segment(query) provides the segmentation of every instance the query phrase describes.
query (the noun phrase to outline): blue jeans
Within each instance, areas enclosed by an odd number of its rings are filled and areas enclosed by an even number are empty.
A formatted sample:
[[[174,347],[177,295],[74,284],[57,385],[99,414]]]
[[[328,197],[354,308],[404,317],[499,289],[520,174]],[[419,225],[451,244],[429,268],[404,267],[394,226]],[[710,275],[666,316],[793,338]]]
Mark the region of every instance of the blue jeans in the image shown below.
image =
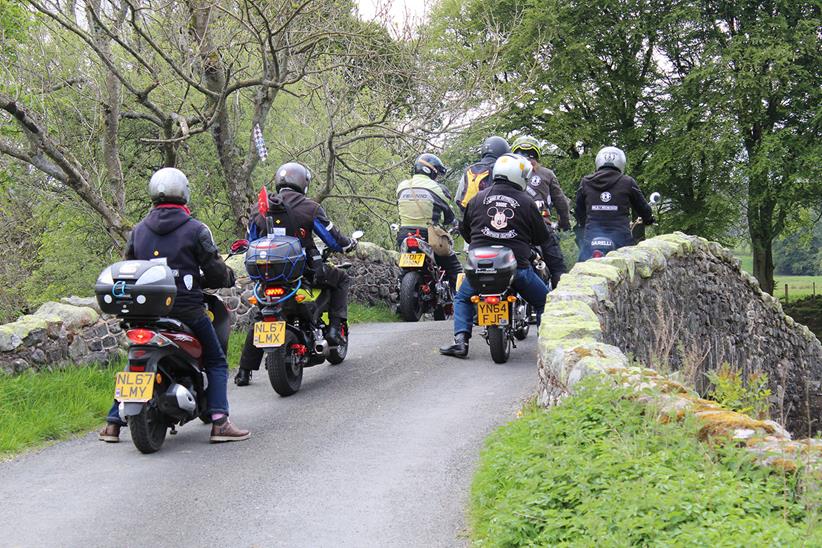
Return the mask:
[[[579,261],[584,261],[592,257],[593,250],[590,244],[593,239],[597,237],[610,238],[614,243],[614,249],[632,245],[635,243],[629,227],[618,227],[589,223],[585,228],[582,243],[580,247]]]
[[[512,286],[536,311],[538,326],[545,306],[548,289],[546,285],[531,267],[517,269]],[[454,299],[454,334],[465,333],[470,337],[473,325],[474,305],[469,299],[478,293],[471,286],[466,276],[463,281]]]
[[[199,313],[185,319],[181,318],[192,331],[201,344],[203,351],[203,363],[208,381],[206,392],[208,414],[222,413],[227,415],[229,411],[227,395],[228,367],[226,357],[210,319],[205,313]],[[119,402],[115,401],[107,416],[107,422],[122,425],[126,425],[119,416]]]

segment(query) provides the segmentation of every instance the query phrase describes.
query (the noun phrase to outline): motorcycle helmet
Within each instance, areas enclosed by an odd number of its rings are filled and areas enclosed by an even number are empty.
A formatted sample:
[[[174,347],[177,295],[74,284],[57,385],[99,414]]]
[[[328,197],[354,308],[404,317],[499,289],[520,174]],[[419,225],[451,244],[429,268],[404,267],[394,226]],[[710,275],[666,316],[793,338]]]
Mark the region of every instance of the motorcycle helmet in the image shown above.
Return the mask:
[[[494,158],[498,158],[504,154],[509,153],[511,150],[509,144],[504,138],[497,136],[491,136],[484,141],[480,152],[482,158],[489,156]]]
[[[183,204],[184,205],[188,203],[190,195],[188,179],[184,173],[177,168],[166,167],[155,172],[152,176],[149,183],[149,194],[150,198],[154,204],[167,203]]]
[[[511,153],[503,154],[495,163],[493,170],[493,177],[495,182],[499,180],[506,181],[515,185],[521,190],[525,189],[532,172],[532,166],[529,160],[523,156]]]
[[[603,167],[612,167],[618,169],[622,174],[624,172],[627,161],[625,153],[619,148],[611,146],[606,146],[599,151],[596,156],[595,163],[596,169],[598,170]]]
[[[296,162],[289,162],[280,166],[277,170],[275,178],[275,187],[278,192],[284,188],[290,188],[301,193],[306,194],[312,177],[310,170],[301,164]]]
[[[528,136],[521,136],[516,139],[511,147],[511,151],[514,153],[520,154],[529,158],[539,161],[541,156],[541,148],[538,141],[534,137]]]
[[[416,158],[413,169],[413,174],[422,174],[427,176],[433,180],[436,180],[438,176],[442,176],[446,174],[447,169],[442,162],[436,155],[429,153],[424,153]]]

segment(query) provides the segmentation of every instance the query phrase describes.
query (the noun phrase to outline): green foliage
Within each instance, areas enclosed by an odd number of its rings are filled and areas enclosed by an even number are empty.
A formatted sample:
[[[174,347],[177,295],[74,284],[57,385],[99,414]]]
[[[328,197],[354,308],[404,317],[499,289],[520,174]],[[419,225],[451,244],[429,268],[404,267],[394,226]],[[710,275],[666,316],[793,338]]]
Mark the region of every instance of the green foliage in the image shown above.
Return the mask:
[[[792,301],[788,303],[783,303],[783,310],[795,320],[805,325],[822,341],[822,294],[815,296],[810,296],[796,301]],[[819,287],[822,287],[822,278],[819,282]]]
[[[709,398],[734,411],[754,416],[760,419],[765,419],[769,417],[769,399],[771,392],[768,386],[768,376],[764,373],[753,373],[748,376],[747,380],[743,380],[742,371],[724,362],[717,371],[708,371],[707,376],[712,385],[708,393]]]
[[[645,407],[624,397],[624,393],[593,378],[582,391],[551,410],[527,409],[519,419],[494,432],[487,441],[472,485],[470,519],[475,546],[661,546],[818,545],[822,540],[816,509],[804,500],[794,477],[781,475],[755,466],[749,453],[734,447],[710,447],[697,441],[695,422],[661,424],[643,412]]]
[[[774,261],[776,273],[786,275],[822,275],[822,222],[817,221],[810,230],[800,230],[775,242],[774,247]]]
[[[106,367],[71,367],[51,372],[27,373],[16,376],[0,375],[0,457],[40,445],[44,442],[65,439],[75,434],[82,433],[103,423],[106,410],[110,407],[113,396],[115,372],[122,368],[117,364]]]

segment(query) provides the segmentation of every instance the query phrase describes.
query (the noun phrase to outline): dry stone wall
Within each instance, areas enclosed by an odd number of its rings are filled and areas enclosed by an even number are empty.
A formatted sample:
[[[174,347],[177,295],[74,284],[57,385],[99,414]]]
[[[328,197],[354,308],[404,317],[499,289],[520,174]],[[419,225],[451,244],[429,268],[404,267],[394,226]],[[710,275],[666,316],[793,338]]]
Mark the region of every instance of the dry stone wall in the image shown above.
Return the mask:
[[[749,375],[754,372],[767,372],[772,394],[771,413],[792,431],[806,434],[822,430],[822,344],[808,329],[784,314],[779,301],[761,291],[755,279],[743,272],[729,250],[700,238],[677,233],[657,237],[610,253],[606,257],[577,264],[549,296],[540,331],[540,401],[550,405],[581,378],[604,367],[625,367],[631,358],[644,366],[682,370],[697,381],[697,388],[704,388],[705,372],[727,362]]]
[[[126,340],[118,319],[102,314],[94,298],[68,297],[59,302],[46,302],[33,314],[23,316],[14,322],[0,326],[0,371],[13,374],[29,370],[44,370],[71,364],[105,363],[121,355],[126,345]],[[362,241],[353,254],[334,257],[334,263],[351,262],[349,274],[352,278],[351,297],[353,301],[369,305],[380,303],[394,306],[398,300],[397,280],[400,270],[397,266],[397,253]],[[241,256],[230,258],[229,263],[239,276],[235,287],[218,291],[231,312],[234,327],[240,329],[252,322],[252,311],[247,299],[252,295],[252,284],[245,274]]]

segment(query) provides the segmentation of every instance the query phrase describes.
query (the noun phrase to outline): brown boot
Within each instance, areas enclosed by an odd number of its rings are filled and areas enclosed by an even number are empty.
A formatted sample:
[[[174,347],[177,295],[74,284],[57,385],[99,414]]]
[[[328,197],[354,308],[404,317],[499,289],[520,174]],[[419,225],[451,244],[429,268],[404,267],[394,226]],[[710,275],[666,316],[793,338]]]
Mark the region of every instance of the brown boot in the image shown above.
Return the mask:
[[[250,431],[238,429],[229,421],[227,417],[225,417],[212,424],[210,442],[215,443],[247,440],[250,436]]]
[[[119,437],[121,426],[117,424],[111,423],[107,423],[104,429],[100,430],[98,434],[98,440],[110,443],[116,443],[120,441]]]

